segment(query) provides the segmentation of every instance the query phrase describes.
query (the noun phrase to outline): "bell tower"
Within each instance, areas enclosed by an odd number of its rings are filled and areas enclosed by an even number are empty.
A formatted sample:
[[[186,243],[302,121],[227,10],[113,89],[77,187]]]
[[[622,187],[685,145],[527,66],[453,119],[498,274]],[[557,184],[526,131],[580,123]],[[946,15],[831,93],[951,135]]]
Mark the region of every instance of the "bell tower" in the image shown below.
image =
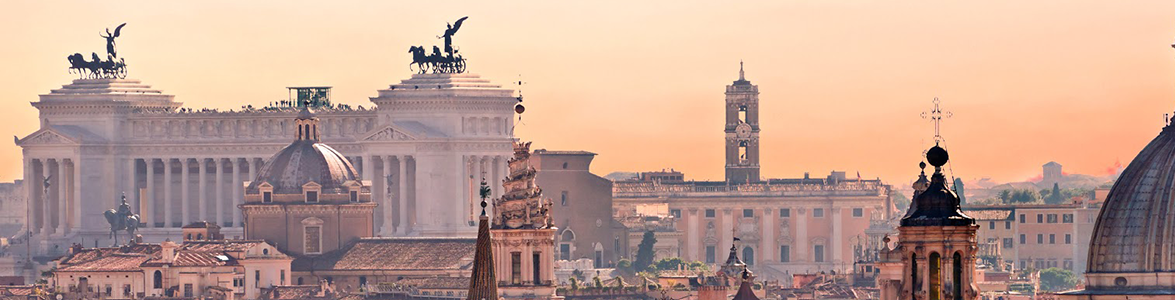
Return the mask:
[[[739,79],[726,87],[725,152],[725,178],[728,183],[741,183],[756,182],[760,181],[759,121],[759,94],[758,87],[745,79],[742,62],[740,61]]]

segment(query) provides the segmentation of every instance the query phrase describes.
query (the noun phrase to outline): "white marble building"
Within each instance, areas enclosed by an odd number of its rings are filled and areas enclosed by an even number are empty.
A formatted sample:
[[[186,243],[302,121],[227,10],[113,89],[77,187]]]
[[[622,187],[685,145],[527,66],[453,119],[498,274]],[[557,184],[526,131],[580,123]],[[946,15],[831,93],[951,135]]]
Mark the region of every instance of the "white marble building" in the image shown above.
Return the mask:
[[[149,242],[180,238],[180,226],[203,219],[223,225],[225,237],[242,236],[242,217],[237,207],[243,200],[243,185],[256,174],[263,161],[291,142],[295,110],[250,110],[231,112],[181,110],[182,102],[139,81],[126,79],[80,79],[42,96],[31,104],[40,111],[40,129],[14,142],[22,148],[26,183],[24,187],[31,218],[29,225],[40,253],[67,248],[70,243],[109,243],[109,228],[101,212],[114,207],[124,191],[134,210],[142,215],[144,239]],[[505,177],[506,160],[512,155],[513,106],[516,102],[512,91],[471,74],[418,74],[380,91],[371,99],[374,109],[342,110],[320,110],[322,140],[350,158],[373,185],[373,201],[377,202],[374,231],[381,236],[474,236],[476,232],[476,183],[483,173],[493,183]],[[49,189],[43,188],[44,178],[49,178]]]

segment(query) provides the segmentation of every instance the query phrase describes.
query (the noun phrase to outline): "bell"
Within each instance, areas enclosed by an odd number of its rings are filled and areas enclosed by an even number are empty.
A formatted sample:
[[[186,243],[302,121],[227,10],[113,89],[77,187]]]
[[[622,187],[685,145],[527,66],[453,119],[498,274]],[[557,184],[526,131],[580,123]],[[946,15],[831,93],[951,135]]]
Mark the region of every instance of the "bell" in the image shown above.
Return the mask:
[[[517,104],[514,109],[517,114],[521,114],[525,111],[525,107],[521,104]]]

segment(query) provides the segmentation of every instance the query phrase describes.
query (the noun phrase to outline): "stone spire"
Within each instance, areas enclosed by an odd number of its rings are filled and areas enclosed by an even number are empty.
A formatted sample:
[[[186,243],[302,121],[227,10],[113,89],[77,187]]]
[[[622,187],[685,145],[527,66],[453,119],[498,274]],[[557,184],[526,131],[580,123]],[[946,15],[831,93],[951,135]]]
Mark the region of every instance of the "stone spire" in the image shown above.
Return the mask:
[[[489,226],[489,219],[486,213],[486,209],[487,203],[485,199],[488,189],[486,182],[482,180],[482,213],[479,218],[478,236],[477,237],[474,263],[469,288],[466,299],[469,300],[494,300],[498,299],[498,290],[494,267],[494,260],[491,246],[491,242]]]
[[[741,81],[745,81],[744,65],[743,61],[740,60],[740,64],[739,79]]]
[[[495,229],[532,229],[553,228],[552,219],[548,210],[552,204],[550,199],[544,199],[542,195],[542,189],[535,184],[536,170],[529,164],[530,152],[529,148],[530,142],[523,143],[519,142],[514,144],[514,157],[508,161],[509,170],[503,185],[505,190],[502,196],[495,200],[495,208],[496,218],[493,225]]]
[[[740,272],[745,272],[747,268],[745,263],[737,256],[737,242],[740,241],[736,236],[732,241],[732,245],[729,252],[728,258],[720,269],[720,272],[731,278],[736,278]]]

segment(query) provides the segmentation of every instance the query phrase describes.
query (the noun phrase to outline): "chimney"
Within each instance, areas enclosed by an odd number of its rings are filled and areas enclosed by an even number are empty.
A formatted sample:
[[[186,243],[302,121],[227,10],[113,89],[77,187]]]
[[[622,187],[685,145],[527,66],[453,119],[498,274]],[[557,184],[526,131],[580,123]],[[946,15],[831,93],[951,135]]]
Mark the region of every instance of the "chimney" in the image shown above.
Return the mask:
[[[176,255],[175,251],[178,246],[177,244],[169,240],[167,240],[161,243],[162,253],[162,258],[163,262],[168,263],[172,263]]]

